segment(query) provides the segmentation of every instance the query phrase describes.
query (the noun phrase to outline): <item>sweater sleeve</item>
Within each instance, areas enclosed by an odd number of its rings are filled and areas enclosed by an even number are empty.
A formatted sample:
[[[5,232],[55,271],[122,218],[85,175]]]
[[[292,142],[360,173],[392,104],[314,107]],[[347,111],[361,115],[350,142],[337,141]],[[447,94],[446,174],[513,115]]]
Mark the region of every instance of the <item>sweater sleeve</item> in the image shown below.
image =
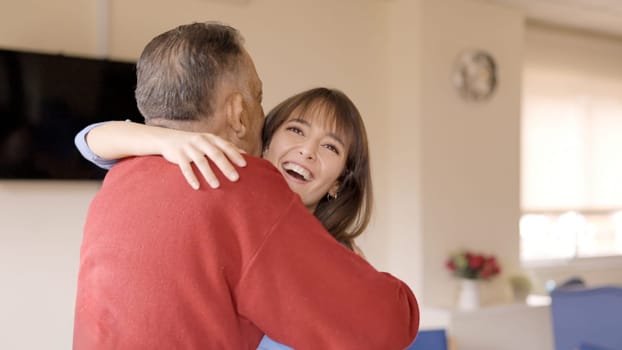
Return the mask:
[[[271,339],[267,336],[264,336],[261,341],[256,350],[293,350],[293,349],[283,344],[277,342]]]
[[[87,134],[94,128],[108,122],[101,122],[97,123],[91,124],[81,130],[74,138],[74,142],[78,150],[83,157],[84,158],[99,167],[105,169],[109,170],[113,166],[120,160],[116,159],[106,159],[102,158],[97,155],[90,149],[86,140]]]
[[[386,350],[406,348],[416,336],[419,325],[419,311],[416,299],[406,284],[387,273],[377,271],[370,264],[335,241],[306,209],[299,200],[294,200],[272,229],[244,271],[235,291],[240,313],[253,322],[269,336],[275,340],[299,350],[312,349],[337,349],[348,350],[381,349]]]

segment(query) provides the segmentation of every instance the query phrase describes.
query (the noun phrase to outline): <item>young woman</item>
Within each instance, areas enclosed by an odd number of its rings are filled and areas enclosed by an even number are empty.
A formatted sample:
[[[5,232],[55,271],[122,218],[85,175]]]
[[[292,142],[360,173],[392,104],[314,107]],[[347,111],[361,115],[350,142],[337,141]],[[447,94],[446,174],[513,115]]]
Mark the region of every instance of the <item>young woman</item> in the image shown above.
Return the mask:
[[[283,176],[292,190],[298,194],[305,205],[315,215],[334,238],[352,250],[360,253],[354,242],[355,238],[363,232],[370,219],[372,204],[372,193],[368,146],[365,128],[359,112],[350,99],[337,89],[315,88],[290,97],[278,105],[267,115],[262,135],[264,158],[272,163]],[[111,167],[117,159],[135,155],[160,154],[170,161],[178,164],[187,180],[195,189],[199,186],[190,164],[194,163],[210,185],[217,188],[218,183],[205,157],[209,157],[230,180],[237,180],[237,174],[227,159],[240,166],[244,166],[244,160],[233,145],[211,134],[199,134],[124,122],[110,122],[87,127],[76,136],[76,144],[86,158],[103,167]],[[264,336],[258,349],[288,349]]]

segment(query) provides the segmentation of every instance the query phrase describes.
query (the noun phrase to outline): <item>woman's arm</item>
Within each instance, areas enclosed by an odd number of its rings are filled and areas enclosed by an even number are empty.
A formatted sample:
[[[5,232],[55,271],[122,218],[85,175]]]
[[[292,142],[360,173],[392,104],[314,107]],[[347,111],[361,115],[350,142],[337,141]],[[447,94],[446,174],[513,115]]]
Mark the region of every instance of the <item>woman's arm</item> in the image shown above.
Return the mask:
[[[120,160],[118,159],[105,159],[94,153],[89,146],[86,141],[86,137],[90,131],[95,128],[107,122],[101,122],[99,123],[91,124],[84,128],[75,136],[74,141],[75,145],[82,156],[87,160],[99,167],[108,170],[115,164]]]
[[[76,144],[85,158],[103,167],[109,168],[119,159],[131,156],[151,155],[155,154],[161,155],[169,161],[178,165],[187,181],[193,188],[198,189],[199,184],[190,164],[195,164],[209,185],[213,188],[217,188],[219,183],[206,158],[208,156],[230,181],[238,180],[238,174],[231,163],[240,166],[245,166],[246,162],[235,145],[217,136],[207,133],[197,133],[151,126],[137,123],[122,121],[111,121],[86,127],[76,137]],[[83,150],[86,144],[87,151]]]

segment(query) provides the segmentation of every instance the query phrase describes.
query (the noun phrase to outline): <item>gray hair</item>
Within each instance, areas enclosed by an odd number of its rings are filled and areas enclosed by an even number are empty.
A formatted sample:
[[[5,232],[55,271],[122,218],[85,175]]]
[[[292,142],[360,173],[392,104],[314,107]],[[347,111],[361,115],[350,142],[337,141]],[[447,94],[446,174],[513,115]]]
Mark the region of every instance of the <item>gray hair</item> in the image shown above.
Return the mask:
[[[138,107],[147,124],[151,119],[160,119],[178,121],[196,120],[209,117],[214,113],[214,100],[219,82],[226,76],[238,74],[243,50],[243,38],[235,28],[216,22],[207,22],[183,25],[156,36],[145,47],[137,63],[137,84],[135,95]]]

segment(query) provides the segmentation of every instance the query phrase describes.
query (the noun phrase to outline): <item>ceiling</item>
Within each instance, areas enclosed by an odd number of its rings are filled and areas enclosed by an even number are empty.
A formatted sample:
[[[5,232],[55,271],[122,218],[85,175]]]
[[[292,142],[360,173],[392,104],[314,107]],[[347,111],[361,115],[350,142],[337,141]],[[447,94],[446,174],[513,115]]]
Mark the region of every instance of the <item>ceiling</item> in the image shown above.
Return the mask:
[[[489,1],[520,8],[525,11],[527,18],[556,25],[568,26],[591,31],[602,32],[622,37],[622,0],[489,0]]]

